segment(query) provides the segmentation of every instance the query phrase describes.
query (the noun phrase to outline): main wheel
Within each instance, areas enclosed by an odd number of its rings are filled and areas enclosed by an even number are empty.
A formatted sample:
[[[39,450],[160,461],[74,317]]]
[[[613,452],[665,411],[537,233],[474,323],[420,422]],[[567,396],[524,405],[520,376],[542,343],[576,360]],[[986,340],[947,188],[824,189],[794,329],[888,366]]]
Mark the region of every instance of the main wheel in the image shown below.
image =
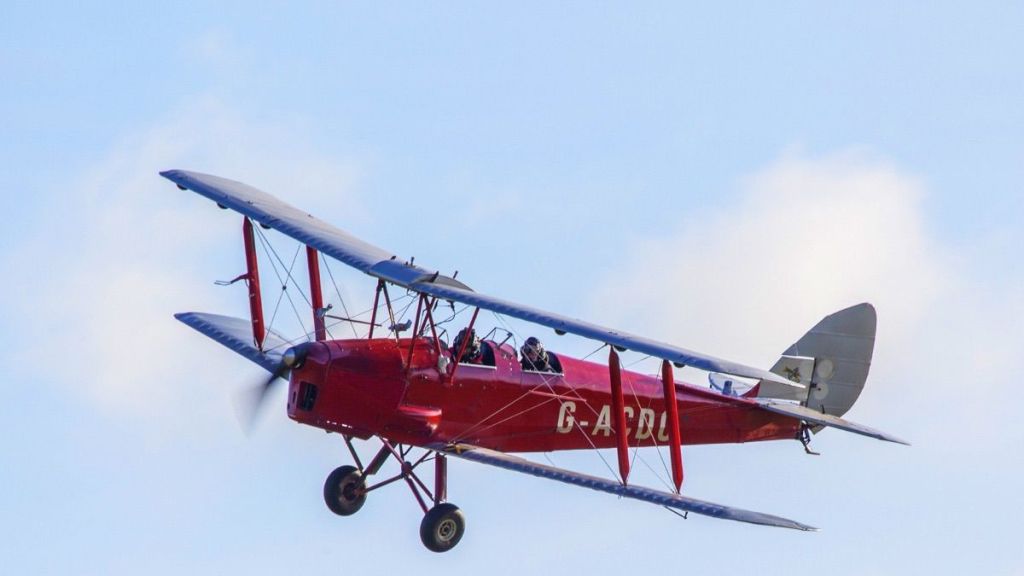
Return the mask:
[[[430,550],[436,552],[445,552],[455,547],[462,537],[465,531],[465,519],[461,510],[455,505],[448,503],[443,503],[435,506],[425,515],[421,523],[420,534],[423,544]]]
[[[366,495],[364,491],[363,475],[356,467],[345,465],[335,469],[326,479],[323,492],[326,505],[334,513],[343,516],[352,515],[362,507],[366,499]]]

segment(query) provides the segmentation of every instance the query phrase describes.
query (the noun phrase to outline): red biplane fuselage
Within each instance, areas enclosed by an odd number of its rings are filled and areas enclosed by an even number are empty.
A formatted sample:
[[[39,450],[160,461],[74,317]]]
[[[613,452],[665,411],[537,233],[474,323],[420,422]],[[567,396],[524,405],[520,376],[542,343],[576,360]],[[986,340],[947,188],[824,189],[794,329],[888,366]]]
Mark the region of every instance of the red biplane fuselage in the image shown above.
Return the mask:
[[[506,452],[523,452],[616,447],[608,366],[559,355],[562,373],[523,371],[512,346],[483,342],[493,350],[494,366],[459,363],[453,378],[451,364],[443,373],[439,368],[439,355],[451,359],[449,351],[437,348],[431,338],[402,339],[382,338],[328,341],[311,344],[302,366],[291,373],[287,414],[295,421],[331,431],[363,437],[382,435],[402,443],[419,446],[464,442]],[[796,438],[800,430],[799,421],[759,410],[753,401],[683,384],[675,385],[682,444],[730,443]],[[668,421],[661,379],[622,369],[622,384],[629,445],[633,446],[657,446],[669,443]]]

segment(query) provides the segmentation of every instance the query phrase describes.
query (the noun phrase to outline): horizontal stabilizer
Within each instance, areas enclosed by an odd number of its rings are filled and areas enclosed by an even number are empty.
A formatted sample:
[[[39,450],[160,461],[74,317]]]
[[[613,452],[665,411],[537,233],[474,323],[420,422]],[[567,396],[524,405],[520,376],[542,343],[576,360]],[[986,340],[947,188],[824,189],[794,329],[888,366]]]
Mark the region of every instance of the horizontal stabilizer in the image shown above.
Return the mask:
[[[831,415],[819,412],[801,405],[781,402],[775,402],[759,399],[757,401],[761,408],[776,413],[799,419],[811,424],[831,427],[878,439],[910,446],[910,443],[887,433]]]
[[[464,444],[430,446],[433,450],[449,455],[543,478],[614,494],[621,497],[639,500],[687,512],[749,523],[808,531],[818,530],[813,527],[791,520],[767,514],[740,509],[637,486],[625,486],[616,481],[571,471],[533,462],[519,457],[488,449]]]
[[[207,313],[190,312],[174,314],[180,321],[273,373],[278,368],[283,354],[290,345],[278,334],[268,330],[264,342],[264,350],[260,351],[253,345],[252,325],[249,320]]]

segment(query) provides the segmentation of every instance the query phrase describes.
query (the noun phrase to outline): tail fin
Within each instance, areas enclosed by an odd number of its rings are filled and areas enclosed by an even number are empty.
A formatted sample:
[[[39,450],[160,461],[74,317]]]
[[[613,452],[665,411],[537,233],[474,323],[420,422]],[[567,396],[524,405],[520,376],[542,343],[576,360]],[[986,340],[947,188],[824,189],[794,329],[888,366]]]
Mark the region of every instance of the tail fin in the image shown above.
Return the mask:
[[[805,385],[805,388],[793,388],[762,380],[756,388],[758,398],[796,400],[815,412],[841,417],[851,408],[861,393],[869,372],[873,351],[877,321],[875,309],[870,303],[862,303],[828,315],[784,352],[771,371]]]

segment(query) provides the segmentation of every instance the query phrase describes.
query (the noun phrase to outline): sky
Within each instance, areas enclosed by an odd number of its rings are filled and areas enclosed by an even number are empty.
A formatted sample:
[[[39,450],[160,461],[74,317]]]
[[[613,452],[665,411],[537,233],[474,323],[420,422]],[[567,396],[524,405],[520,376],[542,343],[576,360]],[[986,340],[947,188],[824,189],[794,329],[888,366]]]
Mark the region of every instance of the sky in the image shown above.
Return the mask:
[[[814,568],[837,574],[964,573],[1024,575],[1024,554],[1014,541],[1024,501],[1016,482],[1024,470],[1014,374],[1024,348],[1024,232],[1024,78],[1018,72],[1024,11],[1017,3],[719,3],[708,7],[673,3],[222,3],[7,3],[0,24],[0,193],[8,210],[0,235],[0,360],[6,368],[6,400],[0,407],[0,556],[12,574],[367,572],[609,573],[666,571],[779,574]],[[811,457],[795,442],[685,448],[686,494],[820,525],[816,534],[690,517],[685,521],[659,508],[463,462],[450,465],[449,498],[468,514],[467,536],[450,554],[430,554],[418,542],[419,508],[401,486],[374,492],[356,517],[336,518],[321,503],[322,479],[349,458],[340,439],[287,420],[282,393],[250,436],[239,427],[233,405],[261,370],[174,321],[174,312],[195,310],[247,316],[244,288],[213,285],[244,270],[238,218],[158,177],[174,167],[242,180],[422,265],[453,272],[478,290],[766,368],[823,315],[860,302],[873,302],[880,316],[874,361],[864,394],[846,417],[911,440],[909,448],[830,430],[815,436]],[[329,301],[367,308],[374,283],[335,264]],[[584,356],[597,345],[542,332],[549,349]],[[602,473],[598,455],[549,454],[557,465]],[[302,330],[285,302],[275,327],[294,336]],[[297,245],[267,233],[285,259]],[[641,466],[637,477],[656,487],[664,478]],[[686,369],[681,376],[702,385],[707,375]]]

